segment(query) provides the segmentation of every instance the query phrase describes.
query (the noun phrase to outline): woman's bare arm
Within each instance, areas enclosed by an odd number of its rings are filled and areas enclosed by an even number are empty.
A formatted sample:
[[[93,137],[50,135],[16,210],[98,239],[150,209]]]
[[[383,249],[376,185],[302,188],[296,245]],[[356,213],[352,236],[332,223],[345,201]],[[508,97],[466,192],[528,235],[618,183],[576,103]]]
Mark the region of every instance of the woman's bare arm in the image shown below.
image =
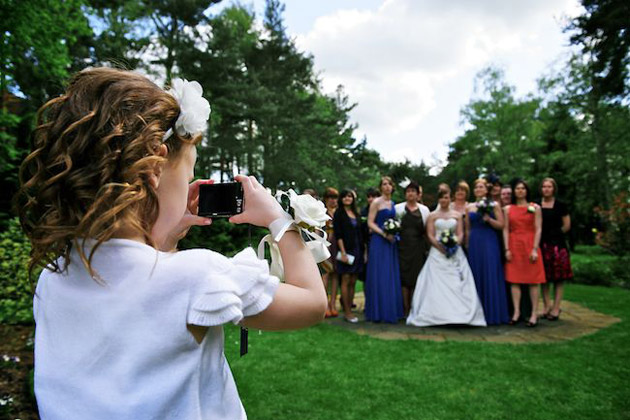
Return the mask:
[[[289,231],[284,234],[278,244],[284,267],[285,282],[279,285],[272,302],[265,310],[258,314],[244,319],[241,325],[266,330],[296,329],[309,326],[323,320],[327,304],[327,297],[319,273],[317,266],[310,252],[305,245],[299,233],[295,231]],[[268,227],[271,222],[285,214],[278,203],[255,178],[238,175],[236,179],[243,184],[245,199],[245,212],[232,217],[230,221],[236,223],[248,223]]]

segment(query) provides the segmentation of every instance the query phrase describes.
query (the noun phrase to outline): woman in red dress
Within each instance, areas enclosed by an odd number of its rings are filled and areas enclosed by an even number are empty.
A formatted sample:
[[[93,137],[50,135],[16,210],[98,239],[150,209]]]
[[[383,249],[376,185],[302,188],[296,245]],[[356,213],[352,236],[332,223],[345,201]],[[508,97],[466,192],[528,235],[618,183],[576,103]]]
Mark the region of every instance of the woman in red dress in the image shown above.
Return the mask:
[[[505,269],[506,281],[511,283],[512,298],[514,310],[510,325],[516,324],[520,316],[521,284],[528,284],[530,297],[532,305],[532,313],[527,323],[527,327],[535,327],[537,323],[537,310],[539,295],[538,285],[546,282],[543,263],[538,252],[541,235],[542,223],[542,212],[540,206],[529,201],[529,186],[522,180],[516,180],[513,184],[513,203],[505,208],[504,242],[506,246],[505,253],[506,260]]]

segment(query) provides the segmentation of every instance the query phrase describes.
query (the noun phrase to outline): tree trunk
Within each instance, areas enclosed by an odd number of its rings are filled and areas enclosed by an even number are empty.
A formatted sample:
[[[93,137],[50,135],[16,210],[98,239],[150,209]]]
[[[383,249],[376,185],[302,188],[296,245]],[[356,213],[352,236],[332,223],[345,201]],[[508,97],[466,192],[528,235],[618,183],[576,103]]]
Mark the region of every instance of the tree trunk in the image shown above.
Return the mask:
[[[592,91],[589,103],[593,117],[593,121],[591,125],[591,134],[596,150],[596,164],[598,175],[598,190],[599,188],[598,200],[602,207],[608,209],[610,204],[610,198],[609,169],[607,155],[607,138],[599,129],[600,124],[599,95]]]

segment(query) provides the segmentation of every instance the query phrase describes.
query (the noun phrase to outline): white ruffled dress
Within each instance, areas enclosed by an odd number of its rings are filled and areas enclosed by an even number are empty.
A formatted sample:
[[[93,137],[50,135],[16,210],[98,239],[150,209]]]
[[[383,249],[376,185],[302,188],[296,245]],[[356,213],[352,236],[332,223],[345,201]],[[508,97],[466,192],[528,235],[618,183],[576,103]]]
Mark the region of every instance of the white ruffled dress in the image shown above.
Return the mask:
[[[103,419],[187,419],[245,419],[246,415],[240,400],[234,380],[223,352],[224,339],[222,325],[229,322],[238,323],[242,318],[262,312],[271,302],[279,283],[277,278],[269,275],[267,262],[258,258],[250,247],[230,259],[211,251],[198,249],[171,253],[162,253],[147,245],[129,240],[115,239],[102,244],[95,253],[92,265],[106,284],[100,286],[90,277],[74,250],[67,271],[61,274],[44,270],[38,283],[34,305],[36,325],[35,348],[35,391],[42,420]],[[209,327],[205,337],[199,345],[187,329],[187,324]]]

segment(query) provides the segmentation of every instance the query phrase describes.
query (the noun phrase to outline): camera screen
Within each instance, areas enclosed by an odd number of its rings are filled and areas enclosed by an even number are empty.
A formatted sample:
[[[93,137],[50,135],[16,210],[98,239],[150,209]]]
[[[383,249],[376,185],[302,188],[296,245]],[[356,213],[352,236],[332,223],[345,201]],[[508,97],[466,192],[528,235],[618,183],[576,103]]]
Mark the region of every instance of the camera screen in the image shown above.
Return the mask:
[[[241,183],[229,183],[207,184],[200,185],[199,208],[199,216],[230,216],[242,212],[243,195]]]

